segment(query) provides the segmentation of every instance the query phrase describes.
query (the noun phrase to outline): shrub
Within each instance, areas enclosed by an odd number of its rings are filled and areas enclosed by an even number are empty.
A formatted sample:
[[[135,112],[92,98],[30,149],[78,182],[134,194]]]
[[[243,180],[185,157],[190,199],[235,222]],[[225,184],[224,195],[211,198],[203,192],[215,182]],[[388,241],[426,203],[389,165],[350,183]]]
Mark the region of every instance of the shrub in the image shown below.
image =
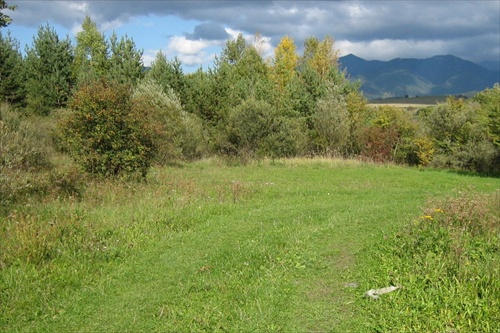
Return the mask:
[[[413,142],[414,142],[415,146],[415,152],[418,162],[416,163],[420,166],[428,166],[431,161],[433,157],[434,153],[434,147],[432,142],[429,138],[425,137],[420,137],[422,138],[415,138]]]
[[[402,109],[389,106],[382,106],[372,110],[368,116],[370,124],[360,131],[358,139],[361,144],[361,154],[364,156],[379,162],[387,161],[410,162],[415,158],[413,157],[415,148],[412,142],[415,134],[416,126],[410,115]]]
[[[349,114],[345,98],[341,93],[338,86],[330,86],[326,97],[317,101],[315,111],[311,117],[313,126],[312,137],[313,151],[320,154],[345,153],[347,150],[350,128]]]
[[[399,134],[393,126],[384,128],[373,126],[364,129],[360,136],[360,141],[363,143],[361,152],[362,156],[366,157],[376,162],[384,162],[393,160],[393,149],[399,140]]]
[[[205,150],[203,130],[201,122],[196,116],[183,111],[182,106],[179,99],[173,90],[169,88],[166,92],[154,79],[145,79],[134,89],[133,98],[133,107],[136,112],[144,116],[146,130],[151,134],[153,148],[154,162],[161,165],[169,162],[173,160],[184,158],[191,159],[199,157],[203,154]]]
[[[83,85],[76,91],[70,105],[73,112],[59,122],[60,132],[60,141],[70,154],[87,172],[107,177],[128,174],[140,173],[144,177],[149,167],[152,156],[153,145],[150,131],[145,124],[145,115],[132,109],[131,92],[129,86],[101,79],[92,83]]]
[[[489,116],[492,111],[486,106],[476,102],[467,102],[461,99],[457,100],[449,98],[446,103],[441,104],[426,112],[422,117],[422,122],[428,136],[432,139],[435,149],[433,158],[430,162],[430,166],[481,172],[499,172],[498,160],[500,156],[500,151],[496,145],[491,130],[491,120]]]
[[[233,155],[237,155],[249,157],[261,156],[262,157],[275,157],[292,156],[296,154],[300,140],[299,122],[295,122],[280,115],[271,105],[264,101],[258,100],[250,99],[243,102],[238,106],[230,110],[227,122],[226,137],[219,142],[219,146],[223,152]]]
[[[52,146],[52,139],[51,132],[54,126],[52,119],[45,117],[22,117],[18,112],[14,111],[7,105],[1,105],[0,110],[0,215],[6,213],[14,204],[28,201],[34,198],[39,198],[49,195],[57,197],[78,197],[82,194],[84,187],[84,180],[79,170],[72,165],[65,163],[59,166],[54,163],[55,152]]]

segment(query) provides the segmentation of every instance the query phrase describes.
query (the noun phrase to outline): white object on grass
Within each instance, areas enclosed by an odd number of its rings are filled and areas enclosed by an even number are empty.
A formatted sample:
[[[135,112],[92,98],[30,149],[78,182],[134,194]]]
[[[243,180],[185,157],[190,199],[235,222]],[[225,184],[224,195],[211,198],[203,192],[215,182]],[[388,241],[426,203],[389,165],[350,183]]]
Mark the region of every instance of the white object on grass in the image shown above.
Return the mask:
[[[374,299],[378,299],[380,296],[381,295],[388,293],[401,288],[401,286],[391,286],[387,287],[379,289],[372,289],[367,291],[364,295],[365,297]]]

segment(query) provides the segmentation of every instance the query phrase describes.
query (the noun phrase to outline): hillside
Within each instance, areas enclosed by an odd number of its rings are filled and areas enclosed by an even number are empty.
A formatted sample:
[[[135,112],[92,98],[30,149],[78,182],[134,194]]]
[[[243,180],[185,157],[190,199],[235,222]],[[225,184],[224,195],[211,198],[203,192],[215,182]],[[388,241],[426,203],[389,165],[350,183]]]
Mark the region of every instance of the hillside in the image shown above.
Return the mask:
[[[371,60],[367,61],[352,54],[339,58],[341,69],[346,70],[351,80],[360,80],[362,84],[361,89],[368,99],[428,95],[454,95],[472,91],[481,91],[500,81],[500,71],[489,70],[474,63],[451,55],[440,55],[425,59],[415,59],[411,58],[405,59],[399,58],[388,61]]]

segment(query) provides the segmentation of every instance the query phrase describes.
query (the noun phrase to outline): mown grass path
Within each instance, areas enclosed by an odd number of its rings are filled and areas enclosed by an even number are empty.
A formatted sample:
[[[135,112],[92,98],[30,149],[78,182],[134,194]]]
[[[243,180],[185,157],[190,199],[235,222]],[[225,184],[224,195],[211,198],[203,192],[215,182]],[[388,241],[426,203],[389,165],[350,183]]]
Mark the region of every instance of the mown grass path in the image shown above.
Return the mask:
[[[50,299],[43,302],[52,306],[52,312],[24,321],[4,320],[6,330],[53,332],[360,332],[368,331],[369,321],[360,311],[367,300],[363,298],[364,291],[377,286],[359,276],[360,268],[378,264],[368,261],[366,254],[372,246],[419,214],[427,199],[452,195],[459,191],[492,192],[500,187],[499,179],[466,176],[453,173],[332,161],[292,161],[231,167],[209,162],[157,170],[151,175],[151,183],[132,189],[111,189],[79,203],[77,209],[85,211],[86,221],[110,231],[118,241],[114,250],[120,253],[115,259],[88,274],[89,282],[80,282],[76,287],[50,293]],[[359,284],[357,288],[345,287],[350,283]],[[6,288],[17,288],[13,282]],[[18,313],[30,310],[20,307]],[[90,260],[81,265],[94,265]],[[68,260],[60,264],[71,265]]]

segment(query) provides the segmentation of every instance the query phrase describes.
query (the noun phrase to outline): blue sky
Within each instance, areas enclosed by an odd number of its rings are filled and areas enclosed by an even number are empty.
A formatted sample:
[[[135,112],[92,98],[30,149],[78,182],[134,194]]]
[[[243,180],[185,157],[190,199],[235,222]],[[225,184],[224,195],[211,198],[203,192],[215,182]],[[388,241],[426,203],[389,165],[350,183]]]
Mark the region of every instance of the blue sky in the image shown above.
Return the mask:
[[[178,57],[187,71],[209,67],[228,39],[234,38],[241,32],[250,44],[257,32],[262,36],[260,48],[265,57],[272,57],[273,49],[283,36],[288,35],[294,39],[300,53],[305,39],[312,36],[322,39],[327,35],[334,37],[340,55],[352,53],[365,59],[389,60],[395,58],[422,58],[444,54],[451,54],[476,62],[500,62],[500,1],[430,1],[426,0],[416,1],[271,1],[267,0],[249,1],[112,1],[47,1],[7,0],[8,4],[18,6],[15,12],[4,11],[13,18],[13,23],[6,29],[19,41],[23,50],[26,45],[30,45],[38,27],[48,22],[63,37],[67,35],[73,40],[87,14],[108,37],[114,31],[120,36],[127,34],[144,53],[143,62],[148,66],[160,50],[169,58]]]

